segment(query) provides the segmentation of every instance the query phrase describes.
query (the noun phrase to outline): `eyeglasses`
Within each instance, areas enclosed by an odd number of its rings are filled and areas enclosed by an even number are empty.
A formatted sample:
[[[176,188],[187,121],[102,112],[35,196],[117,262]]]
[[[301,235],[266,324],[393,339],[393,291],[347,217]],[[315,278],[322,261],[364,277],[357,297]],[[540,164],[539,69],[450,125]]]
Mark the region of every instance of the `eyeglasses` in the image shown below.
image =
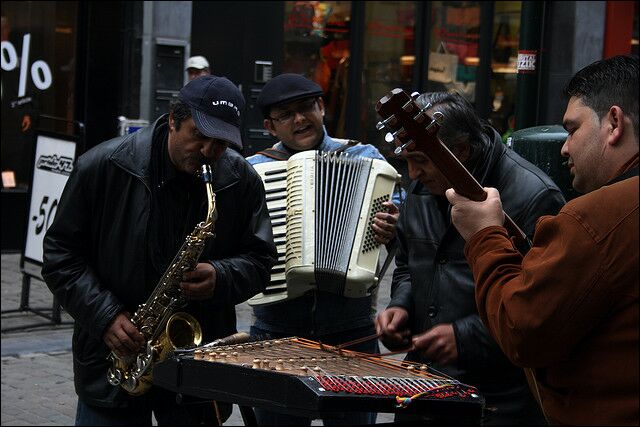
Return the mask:
[[[273,117],[269,116],[269,120],[270,119],[279,123],[282,125],[286,125],[291,123],[297,113],[306,114],[314,110],[317,102],[317,97],[300,103],[294,106],[290,107],[290,109],[281,114],[277,117]]]

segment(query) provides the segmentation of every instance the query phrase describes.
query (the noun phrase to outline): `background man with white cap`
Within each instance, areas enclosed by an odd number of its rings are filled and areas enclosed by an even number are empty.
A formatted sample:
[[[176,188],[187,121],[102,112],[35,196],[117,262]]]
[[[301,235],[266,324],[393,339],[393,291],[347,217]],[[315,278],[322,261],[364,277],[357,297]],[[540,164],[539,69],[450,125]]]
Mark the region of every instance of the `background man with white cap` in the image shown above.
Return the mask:
[[[190,81],[198,77],[211,74],[210,64],[204,56],[193,56],[188,59],[187,63],[186,70],[188,74],[188,80]]]
[[[209,238],[195,270],[185,274],[180,285],[189,303],[181,310],[192,314],[202,326],[204,343],[236,332],[235,306],[265,289],[276,254],[261,178],[235,150],[226,150],[227,144],[241,149],[240,114],[244,105],[243,96],[235,85],[224,77],[205,76],[190,82],[181,89],[178,100],[154,124],[135,133],[103,142],[80,156],[62,195],[55,219],[45,236],[43,274],[49,288],[75,320],[73,343],[75,388],[79,398],[75,425],[151,425],[152,410],[159,425],[189,425],[211,422],[212,402],[176,406],[174,393],[154,387],[143,396],[134,397],[107,382],[108,356],[112,350],[119,356],[137,353],[144,343],[142,336],[129,319],[140,304],[146,301],[187,236],[206,215],[207,205],[204,184],[194,175],[204,162],[212,164],[218,216],[213,237]]]

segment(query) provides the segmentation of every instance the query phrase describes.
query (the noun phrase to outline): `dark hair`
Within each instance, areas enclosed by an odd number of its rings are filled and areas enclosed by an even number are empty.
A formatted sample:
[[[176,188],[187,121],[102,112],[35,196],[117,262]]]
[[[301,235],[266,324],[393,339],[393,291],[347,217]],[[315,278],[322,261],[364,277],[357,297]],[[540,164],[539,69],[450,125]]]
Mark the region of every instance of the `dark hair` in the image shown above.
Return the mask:
[[[563,93],[567,98],[574,97],[580,98],[583,104],[595,111],[600,120],[608,112],[611,106],[617,105],[629,116],[633,126],[636,138],[638,138],[638,108],[638,75],[639,71],[638,62],[638,57],[634,55],[620,55],[594,62],[577,72],[565,87]]]
[[[458,93],[438,92],[428,92],[421,95],[416,99],[416,103],[422,108],[431,103],[431,110],[443,113],[443,121],[438,132],[439,139],[449,148],[459,143],[464,142],[469,144],[471,149],[470,157],[465,163],[468,165],[475,165],[476,160],[480,158],[482,154],[490,143],[483,130],[483,124],[473,107],[467,100]]]
[[[188,119],[192,116],[190,107],[185,103],[179,99],[177,99],[171,102],[169,110],[173,115],[175,130],[179,132],[181,125],[183,121]]]

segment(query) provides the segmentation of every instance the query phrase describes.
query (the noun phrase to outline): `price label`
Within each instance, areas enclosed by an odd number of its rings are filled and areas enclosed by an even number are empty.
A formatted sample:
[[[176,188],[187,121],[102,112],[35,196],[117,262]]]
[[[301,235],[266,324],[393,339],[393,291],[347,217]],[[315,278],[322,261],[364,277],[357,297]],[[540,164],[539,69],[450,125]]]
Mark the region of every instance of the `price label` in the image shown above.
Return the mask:
[[[536,71],[536,63],[537,51],[533,50],[519,50],[518,53],[517,69],[518,73],[532,73]]]
[[[43,239],[46,231],[54,219],[60,197],[73,167],[75,156],[76,142],[44,135],[37,135],[36,150],[33,177],[31,188],[31,197],[24,257],[42,264],[43,258]]]

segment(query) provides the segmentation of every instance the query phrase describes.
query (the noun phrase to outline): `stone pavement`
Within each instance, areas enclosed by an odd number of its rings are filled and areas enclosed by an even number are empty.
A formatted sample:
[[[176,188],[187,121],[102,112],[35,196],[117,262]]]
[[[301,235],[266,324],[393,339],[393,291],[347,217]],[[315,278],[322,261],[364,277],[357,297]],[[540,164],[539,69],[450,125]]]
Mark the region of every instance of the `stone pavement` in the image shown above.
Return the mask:
[[[55,325],[48,320],[28,311],[8,312],[20,308],[23,275],[20,266],[20,254],[2,253],[1,258],[1,289],[2,329],[20,327],[25,329],[4,332],[0,334],[1,348],[1,425],[74,425],[77,399],[73,384],[71,345],[72,327],[68,324]],[[53,297],[44,283],[38,280],[31,280],[29,307],[36,309],[52,307]],[[237,306],[238,330],[248,332],[251,321],[251,308],[245,303]],[[378,309],[386,307],[389,297],[391,272],[389,270],[381,282],[378,300]],[[236,426],[245,425],[235,404],[233,414],[225,425]],[[393,414],[378,414],[378,423],[390,423],[393,418]],[[72,322],[70,316],[63,311],[61,317],[62,322]],[[315,419],[311,425],[322,425],[321,421]],[[381,259],[387,256],[383,249]]]

